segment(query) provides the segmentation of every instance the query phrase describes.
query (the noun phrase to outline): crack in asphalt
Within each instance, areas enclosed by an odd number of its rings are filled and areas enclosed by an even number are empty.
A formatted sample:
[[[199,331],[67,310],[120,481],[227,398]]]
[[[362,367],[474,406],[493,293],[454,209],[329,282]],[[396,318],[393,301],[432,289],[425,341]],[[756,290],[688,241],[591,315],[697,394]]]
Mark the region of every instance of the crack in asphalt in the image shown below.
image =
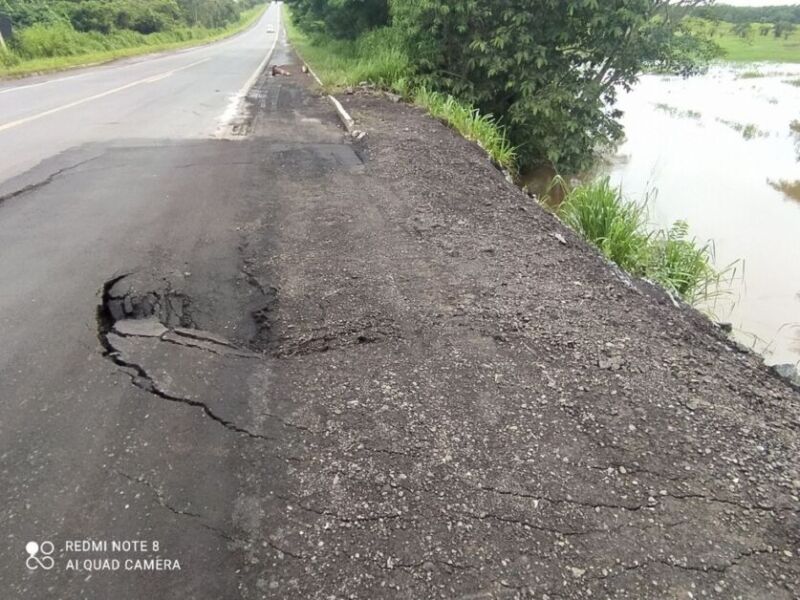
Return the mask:
[[[688,561],[683,564],[674,560],[659,558],[654,558],[627,565],[620,565],[618,571],[605,574],[587,576],[586,580],[604,580],[613,579],[621,576],[628,572],[648,568],[654,565],[661,565],[671,568],[707,574],[725,574],[728,570],[737,566],[744,560],[764,554],[773,554],[776,550],[764,548],[757,548],[740,552],[728,561],[722,564],[709,564],[699,565],[689,564]]]
[[[202,515],[185,510],[178,509],[174,507],[167,502],[161,489],[155,486],[141,476],[133,477],[124,472],[117,470],[110,471],[130,481],[131,482],[143,485],[149,489],[154,496],[159,505],[169,510],[177,515],[183,516],[187,516],[195,518],[203,518]]]
[[[294,505],[307,512],[322,516],[334,518],[344,523],[354,523],[375,522],[385,520],[391,520],[401,518],[403,514],[398,512],[367,516],[344,517],[338,513],[331,510],[319,509],[303,504],[299,501],[276,493],[275,497],[289,504]]]
[[[480,486],[480,490],[485,492],[494,493],[501,495],[533,500],[537,501],[545,501],[554,504],[565,504],[579,506],[587,508],[596,509],[601,508],[623,510],[634,512],[648,507],[647,505],[633,504],[628,505],[624,504],[615,504],[604,502],[591,502],[568,499],[554,498],[501,489],[489,486]]]
[[[108,308],[108,302],[110,298],[110,291],[115,284],[130,274],[124,274],[107,281],[102,289],[101,303],[97,311],[98,338],[104,350],[103,355],[117,365],[123,367],[123,371],[131,378],[131,383],[136,387],[148,393],[169,401],[200,408],[208,418],[220,424],[229,430],[256,439],[268,441],[274,441],[270,437],[253,432],[219,416],[204,402],[174,395],[160,388],[155,381],[142,366],[132,361],[125,359],[122,354],[115,349],[107,337],[115,324]]]
[[[158,505],[168,510],[178,516],[190,517],[194,519],[200,519],[197,524],[224,539],[232,543],[245,544],[243,540],[232,535],[220,528],[209,524],[204,521],[205,517],[201,514],[175,508],[174,506],[167,502],[161,489],[157,487],[141,476],[133,477],[126,473],[116,469],[109,472],[119,475],[133,483],[142,485],[148,488],[157,501]]]
[[[63,174],[78,168],[97,159],[103,155],[97,155],[90,158],[57,170],[41,180],[27,185],[14,191],[5,194],[0,196],[0,204],[6,201],[33,191],[46,186],[53,182],[57,178]]]
[[[656,504],[614,504],[603,502],[591,502],[568,499],[560,499],[541,496],[486,486],[480,486],[482,491],[508,496],[539,501],[544,501],[554,504],[569,504],[594,509],[603,508],[624,510],[632,512],[654,507]],[[746,511],[764,511],[772,513],[782,511],[797,512],[790,508],[777,508],[772,506],[757,504],[749,504],[697,493],[688,493],[684,494],[674,493],[658,494],[658,498],[670,498],[676,500],[700,500],[713,503],[718,503],[736,507]]]
[[[173,395],[159,388],[156,383],[140,365],[122,358],[119,352],[112,352],[105,355],[119,366],[133,369],[137,375],[128,373],[134,386],[144,391],[166,400],[191,406],[201,408],[206,416],[230,430],[247,436],[251,438],[269,441],[274,441],[271,437],[253,432],[219,416],[206,404],[200,401]]]

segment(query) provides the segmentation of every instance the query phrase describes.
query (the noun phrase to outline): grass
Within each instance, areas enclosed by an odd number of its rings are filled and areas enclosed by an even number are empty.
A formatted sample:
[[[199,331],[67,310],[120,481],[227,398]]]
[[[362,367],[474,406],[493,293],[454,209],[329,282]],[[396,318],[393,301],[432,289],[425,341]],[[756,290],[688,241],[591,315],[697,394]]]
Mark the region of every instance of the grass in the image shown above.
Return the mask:
[[[742,134],[742,137],[746,140],[750,140],[759,137],[768,137],[769,133],[760,129],[754,124],[745,124],[733,121],[717,118],[717,121],[728,126],[729,127]]]
[[[700,119],[702,117],[702,113],[689,109],[685,111],[664,103],[656,103],[655,108],[664,112],[673,117],[680,118]]]
[[[761,35],[759,30],[762,24],[753,24],[753,30],[754,34],[747,38],[742,38],[733,33],[733,24],[721,22],[716,29],[712,29],[708,22],[702,22],[701,26],[707,31],[714,31],[712,39],[719,45],[723,52],[723,59],[736,62],[749,62],[766,61],[800,63],[800,27],[787,38],[775,38],[771,31],[767,36]]]
[[[455,99],[451,96],[432,91],[422,87],[416,91],[413,98],[415,103],[425,109],[433,116],[447,123],[467,139],[478,143],[500,167],[513,172],[516,167],[516,150],[507,138],[505,131],[495,120],[491,114],[482,114],[476,109]]]
[[[516,173],[517,165],[516,151],[508,139],[504,128],[490,114],[482,114],[474,107],[459,101],[451,96],[415,86],[409,83],[410,62],[401,47],[399,38],[391,27],[371,31],[355,40],[337,40],[321,36],[311,36],[299,29],[292,20],[289,8],[284,5],[286,28],[293,46],[320,78],[326,91],[333,93],[342,89],[368,83],[381,89],[396,92],[406,99],[423,108],[433,116],[449,125],[467,139],[478,143],[498,166],[512,173]]]
[[[386,89],[393,89],[396,83],[406,77],[409,67],[409,61],[405,54],[399,47],[399,41],[393,31],[389,28],[374,30],[355,40],[337,40],[320,36],[312,37],[300,30],[291,19],[291,13],[288,7],[284,4],[285,24],[292,44],[296,50],[314,69],[328,91],[334,91],[365,82],[369,82]]]
[[[782,192],[789,198],[800,201],[800,180],[791,181],[785,180],[774,181],[768,180],[769,185],[778,191]]]
[[[233,35],[253,24],[266,11],[266,6],[257,6],[242,12],[238,21],[223,28],[209,29],[199,27],[178,29],[146,35],[126,30],[119,31],[106,35],[95,32],[79,32],[66,25],[34,26],[19,31],[14,50],[0,50],[0,77],[19,77],[36,73],[46,73],[74,67],[111,61],[120,58],[187,47],[218,40]]]
[[[555,209],[562,221],[599,249],[606,257],[634,276],[642,277],[657,283],[667,290],[694,305],[718,293],[723,275],[728,269],[720,273],[714,267],[713,247],[709,244],[703,245],[689,238],[687,223],[679,221],[667,230],[650,231],[648,227],[646,203],[639,204],[625,199],[620,188],[613,187],[607,177],[569,189],[563,179],[556,177],[551,184],[549,194],[556,188],[564,193],[564,201]]]

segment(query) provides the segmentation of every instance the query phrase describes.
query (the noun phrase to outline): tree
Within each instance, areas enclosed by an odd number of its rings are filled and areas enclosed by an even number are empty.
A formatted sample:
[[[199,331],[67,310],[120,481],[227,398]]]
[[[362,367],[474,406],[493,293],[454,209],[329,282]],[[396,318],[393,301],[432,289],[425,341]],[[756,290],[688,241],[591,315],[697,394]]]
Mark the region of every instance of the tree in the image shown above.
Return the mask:
[[[746,40],[752,39],[753,35],[752,28],[750,23],[738,23],[733,26],[732,31],[736,36]]]
[[[368,30],[389,24],[389,5],[388,0],[286,0],[292,8],[294,20],[306,31],[312,33],[324,33],[337,38],[353,39]]]
[[[778,21],[774,23],[773,32],[774,37],[778,39],[782,37],[786,39],[795,31],[796,27],[794,23],[787,21]]]
[[[629,90],[645,67],[687,74],[695,70],[700,59],[710,56],[714,45],[693,35],[683,19],[687,10],[703,0],[397,0],[393,6],[395,25],[403,31],[418,82],[445,91],[476,105],[482,112],[496,115],[507,127],[523,162],[546,160],[566,170],[579,170],[590,166],[598,148],[621,139],[620,112],[614,108],[619,90]]]

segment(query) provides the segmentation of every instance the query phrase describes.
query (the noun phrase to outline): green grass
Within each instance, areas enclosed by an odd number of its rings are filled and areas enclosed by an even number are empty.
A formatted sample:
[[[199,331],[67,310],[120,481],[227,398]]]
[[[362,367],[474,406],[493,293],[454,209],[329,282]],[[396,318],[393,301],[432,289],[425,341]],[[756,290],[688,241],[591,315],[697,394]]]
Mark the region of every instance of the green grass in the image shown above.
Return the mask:
[[[680,220],[667,230],[650,231],[648,227],[646,203],[640,204],[625,199],[620,188],[613,187],[607,177],[569,189],[562,178],[556,177],[551,184],[550,190],[543,200],[557,187],[564,193],[564,201],[555,209],[562,221],[599,249],[606,257],[633,275],[653,281],[691,304],[695,304],[718,293],[723,274],[714,268],[713,250],[710,244],[701,245],[688,237],[688,225]]]
[[[0,77],[17,77],[38,73],[52,72],[74,67],[105,62],[120,58],[187,47],[218,40],[233,35],[253,24],[266,11],[266,6],[257,6],[242,12],[239,20],[226,27],[217,29],[195,28],[183,28],[146,35],[124,29],[107,35],[94,32],[78,32],[67,25],[35,26],[19,31],[13,51],[0,49]]]
[[[299,29],[292,21],[290,9],[284,4],[285,24],[292,44],[296,50],[313,68],[329,91],[335,91],[364,82],[369,82],[386,89],[393,89],[396,83],[405,77],[409,68],[409,61],[405,54],[399,47],[399,39],[389,27],[372,31],[356,40],[338,40],[318,36],[313,38]]]
[[[597,181],[576,187],[568,192],[558,211],[562,220],[591,243],[598,247],[605,256],[627,271],[637,275],[645,275],[642,267],[646,262],[645,254],[650,236],[645,232],[646,222],[646,213],[643,206],[623,200],[618,189],[611,187],[608,177]]]
[[[326,91],[331,93],[366,82],[385,90],[393,91],[426,110],[433,116],[449,125],[467,139],[479,144],[496,164],[512,173],[516,173],[517,158],[515,149],[508,140],[505,129],[490,115],[482,114],[475,108],[457,100],[451,96],[411,85],[408,78],[409,61],[394,30],[387,28],[372,31],[355,40],[337,40],[320,36],[311,36],[300,30],[292,20],[290,10],[284,5],[286,26],[289,37],[296,51],[313,69],[320,78]]]
[[[491,114],[482,114],[476,109],[457,100],[452,96],[431,91],[423,87],[417,90],[413,97],[414,103],[425,109],[433,116],[445,122],[457,131],[464,137],[479,144],[501,168],[514,172],[516,167],[516,151],[508,139],[504,129],[497,123]]]
[[[762,36],[759,31],[761,24],[752,24],[753,34],[746,39],[733,34],[733,24],[722,22],[714,30],[708,22],[702,22],[699,26],[708,31],[713,31],[712,39],[719,45],[723,52],[722,59],[737,62],[749,62],[766,61],[800,63],[800,27],[787,38],[775,38],[771,31],[767,36]]]

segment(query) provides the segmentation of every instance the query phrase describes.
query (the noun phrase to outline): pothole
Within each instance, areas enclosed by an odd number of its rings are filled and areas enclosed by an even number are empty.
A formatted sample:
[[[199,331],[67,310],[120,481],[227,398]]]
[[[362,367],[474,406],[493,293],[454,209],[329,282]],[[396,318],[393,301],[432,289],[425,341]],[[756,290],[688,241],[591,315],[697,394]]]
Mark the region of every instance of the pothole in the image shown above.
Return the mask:
[[[135,274],[125,274],[111,280],[104,285],[102,293],[102,301],[99,311],[99,323],[108,333],[116,322],[124,320],[146,320],[159,322],[167,328],[195,328],[191,313],[191,299],[185,294],[175,289],[170,281],[164,278],[155,279]]]

